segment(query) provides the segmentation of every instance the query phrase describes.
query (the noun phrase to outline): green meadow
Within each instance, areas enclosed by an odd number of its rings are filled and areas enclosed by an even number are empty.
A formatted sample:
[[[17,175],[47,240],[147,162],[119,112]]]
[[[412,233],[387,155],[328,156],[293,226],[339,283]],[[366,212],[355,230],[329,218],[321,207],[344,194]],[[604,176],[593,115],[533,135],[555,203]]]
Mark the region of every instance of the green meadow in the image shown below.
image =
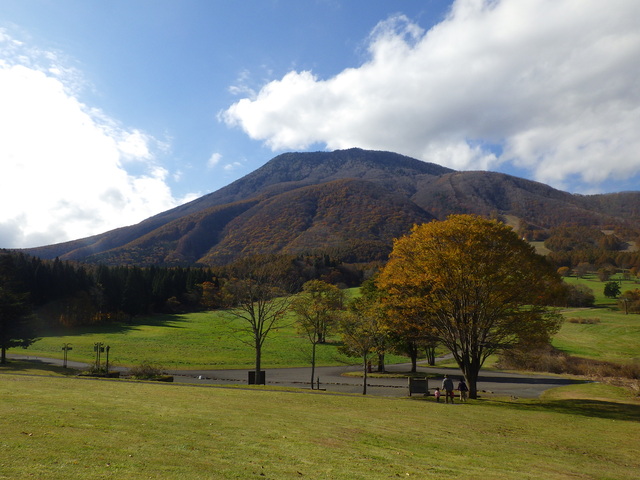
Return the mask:
[[[599,383],[582,384],[548,390],[540,399],[530,400],[489,396],[463,404],[447,405],[422,397],[393,398],[335,394],[271,387],[223,387],[82,378],[58,367],[15,361],[0,367],[0,417],[4,423],[0,448],[0,479],[242,479],[254,478],[367,479],[409,478],[574,479],[636,479],[640,466],[637,451],[640,439],[640,399],[629,390]],[[62,358],[62,343],[73,345],[69,359],[92,362],[94,342],[111,346],[111,363],[135,365],[147,360],[171,368],[251,368],[254,355],[235,323],[224,311],[192,314],[148,317],[126,324],[47,332],[29,350],[14,349],[10,352]],[[588,323],[567,320],[553,343],[570,354],[623,362],[638,358],[640,316],[620,313],[611,300],[601,297],[596,308],[565,311],[567,319],[589,319]],[[290,324],[269,337],[263,354],[266,368],[309,364],[308,343]],[[336,344],[320,346],[319,363],[325,365],[346,361],[338,352]]]
[[[68,343],[73,348],[68,353],[68,360],[91,363],[95,360],[94,344],[100,342],[110,347],[110,365],[132,366],[147,362],[161,365],[168,369],[195,369],[252,368],[255,360],[250,335],[242,331],[243,324],[223,310],[179,315],[160,315],[138,318],[130,324],[119,324],[67,329],[45,332],[37,342],[27,349],[13,349],[11,353],[58,358],[63,357],[62,346]],[[293,324],[293,318],[289,317],[283,323],[283,327],[269,335],[264,346],[262,361],[264,368],[308,366],[311,360],[311,347],[307,338],[298,332]],[[338,352],[338,341],[317,346],[317,366],[357,363],[359,359],[349,359]],[[403,357],[389,356],[389,362],[407,361]],[[102,363],[107,359],[103,353]]]
[[[564,280],[570,283],[585,285],[593,290],[596,300],[594,308],[568,309],[563,311],[565,320],[560,331],[553,339],[554,346],[572,355],[599,360],[621,363],[633,361],[640,361],[640,314],[626,314],[618,308],[616,300],[604,296],[604,283],[594,276],[580,279],[573,277]],[[630,281],[621,281],[621,291],[640,288],[640,284]]]
[[[0,479],[182,479],[374,479],[403,478],[580,479],[636,479],[640,466],[637,450],[640,433],[640,403],[620,389],[598,384],[587,384],[552,390],[539,400],[484,399],[451,406],[420,397],[390,398],[277,391],[263,388],[246,389],[99,380],[74,377],[19,375],[7,373],[0,376],[0,416],[3,422],[0,459]]]
[[[29,355],[62,358],[62,344],[69,343],[73,349],[69,353],[69,360],[91,363],[94,359],[93,346],[97,341],[110,346],[110,364],[132,366],[147,362],[159,364],[169,369],[251,368],[254,362],[254,355],[249,336],[241,331],[242,324],[224,311],[171,315],[160,315],[138,318],[131,323],[66,329],[44,332],[40,340],[26,350],[14,349],[12,353],[25,353]],[[596,302],[595,308],[569,309],[563,311],[565,322],[553,341],[554,346],[572,355],[614,362],[627,362],[640,359],[640,314],[626,315],[617,308],[615,300],[604,297],[604,283],[595,278],[578,279],[570,276],[566,281],[586,285],[594,291]],[[268,368],[310,365],[310,346],[308,340],[295,329],[293,317],[288,317],[283,327],[268,337],[263,352],[263,367]],[[338,352],[337,338],[334,342],[318,346],[317,365],[333,365],[341,363],[357,363],[357,359],[348,359]],[[387,362],[407,362],[406,358],[388,355]],[[623,281],[622,290],[636,288],[639,284]]]

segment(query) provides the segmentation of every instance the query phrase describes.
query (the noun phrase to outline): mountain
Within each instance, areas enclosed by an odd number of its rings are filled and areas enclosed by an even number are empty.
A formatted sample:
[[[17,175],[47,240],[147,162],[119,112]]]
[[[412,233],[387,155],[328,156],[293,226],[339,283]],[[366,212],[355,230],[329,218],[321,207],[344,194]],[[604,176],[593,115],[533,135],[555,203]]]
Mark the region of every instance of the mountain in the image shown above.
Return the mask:
[[[472,213],[507,217],[514,222],[520,220],[541,229],[569,223],[607,227],[624,224],[636,230],[640,224],[640,192],[588,196],[576,195],[554,189],[544,184],[494,172],[461,172],[394,153],[350,149],[332,152],[288,153],[277,156],[257,170],[221,189],[186,204],[154,216],[140,223],[79,240],[24,250],[34,256],[111,264],[226,264],[243,255],[274,253],[309,253],[332,250],[357,252],[357,260],[382,259],[390,252],[393,239],[408,232],[413,224],[446,218],[451,213]]]

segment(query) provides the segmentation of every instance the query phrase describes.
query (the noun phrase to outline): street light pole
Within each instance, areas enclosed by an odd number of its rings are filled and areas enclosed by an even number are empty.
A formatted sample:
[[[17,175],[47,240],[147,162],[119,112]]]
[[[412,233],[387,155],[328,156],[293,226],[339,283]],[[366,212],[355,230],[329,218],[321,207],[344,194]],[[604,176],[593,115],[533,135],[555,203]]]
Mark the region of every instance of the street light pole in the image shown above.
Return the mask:
[[[69,343],[64,343],[62,348],[63,352],[63,368],[66,368],[67,366],[67,360],[68,354],[66,353],[70,350],[72,350],[71,344]]]

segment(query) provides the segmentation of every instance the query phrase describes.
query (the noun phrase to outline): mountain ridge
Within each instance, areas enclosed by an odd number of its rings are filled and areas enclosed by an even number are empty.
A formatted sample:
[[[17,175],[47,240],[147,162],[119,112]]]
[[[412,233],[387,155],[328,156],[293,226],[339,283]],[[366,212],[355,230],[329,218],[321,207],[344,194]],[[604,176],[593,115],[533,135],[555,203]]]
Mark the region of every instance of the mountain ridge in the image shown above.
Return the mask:
[[[569,222],[587,225],[626,225],[637,229],[640,224],[640,192],[625,192],[589,196],[567,193],[540,183],[501,173],[478,171],[462,172],[390,152],[350,149],[330,152],[285,153],[275,157],[260,168],[222,188],[185,204],[151,217],[137,224],[74,241],[22,250],[35,256],[107,264],[197,264],[222,265],[245,255],[279,253],[297,254],[314,252],[329,248],[348,248],[354,242],[369,245],[372,257],[378,258],[390,250],[393,239],[407,233],[413,224],[444,218],[453,213],[470,213],[495,216],[511,216],[538,228],[548,228]]]

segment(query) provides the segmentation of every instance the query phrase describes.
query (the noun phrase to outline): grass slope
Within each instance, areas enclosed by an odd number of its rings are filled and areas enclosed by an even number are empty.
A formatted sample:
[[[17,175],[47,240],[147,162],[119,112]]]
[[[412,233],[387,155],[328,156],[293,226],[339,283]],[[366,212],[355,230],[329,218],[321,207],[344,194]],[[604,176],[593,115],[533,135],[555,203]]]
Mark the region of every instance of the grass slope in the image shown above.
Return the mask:
[[[562,390],[540,401],[476,401],[463,405],[445,405],[422,399],[398,399],[154,384],[5,374],[0,380],[0,415],[3,425],[0,460],[0,479],[143,479],[156,478],[189,480],[202,479],[295,478],[328,479],[436,478],[549,479],[632,479],[640,469],[636,443],[640,435],[640,405],[613,388],[590,384]]]
[[[593,290],[596,300],[594,308],[568,309],[562,312],[566,320],[552,341],[554,346],[572,355],[606,361],[624,363],[632,361],[640,361],[640,314],[626,314],[618,309],[616,300],[604,296],[604,283],[594,277],[580,278],[570,277],[564,280],[574,284],[585,285]],[[621,287],[622,291],[639,288],[640,285],[630,281],[622,281]],[[587,320],[594,323],[576,323]],[[576,324],[570,320],[575,319]]]
[[[92,348],[97,341],[110,346],[110,363],[125,366],[139,365],[144,361],[160,364],[167,368],[182,369],[252,368],[255,360],[253,348],[248,345],[251,337],[240,330],[243,324],[223,311],[215,311],[180,315],[162,315],[138,319],[132,324],[122,324],[87,327],[49,332],[27,349],[12,349],[11,353],[58,358],[62,358],[62,344],[70,343],[73,349],[69,353],[69,360],[91,363],[96,359]],[[269,335],[263,349],[262,368],[309,366],[311,346],[308,340],[297,332],[290,316],[285,327]],[[334,365],[342,362],[357,363],[360,359],[349,359],[338,353],[337,343],[318,345],[317,356],[317,365]],[[388,362],[407,361],[403,358],[389,355]],[[106,359],[103,353],[102,362]]]

